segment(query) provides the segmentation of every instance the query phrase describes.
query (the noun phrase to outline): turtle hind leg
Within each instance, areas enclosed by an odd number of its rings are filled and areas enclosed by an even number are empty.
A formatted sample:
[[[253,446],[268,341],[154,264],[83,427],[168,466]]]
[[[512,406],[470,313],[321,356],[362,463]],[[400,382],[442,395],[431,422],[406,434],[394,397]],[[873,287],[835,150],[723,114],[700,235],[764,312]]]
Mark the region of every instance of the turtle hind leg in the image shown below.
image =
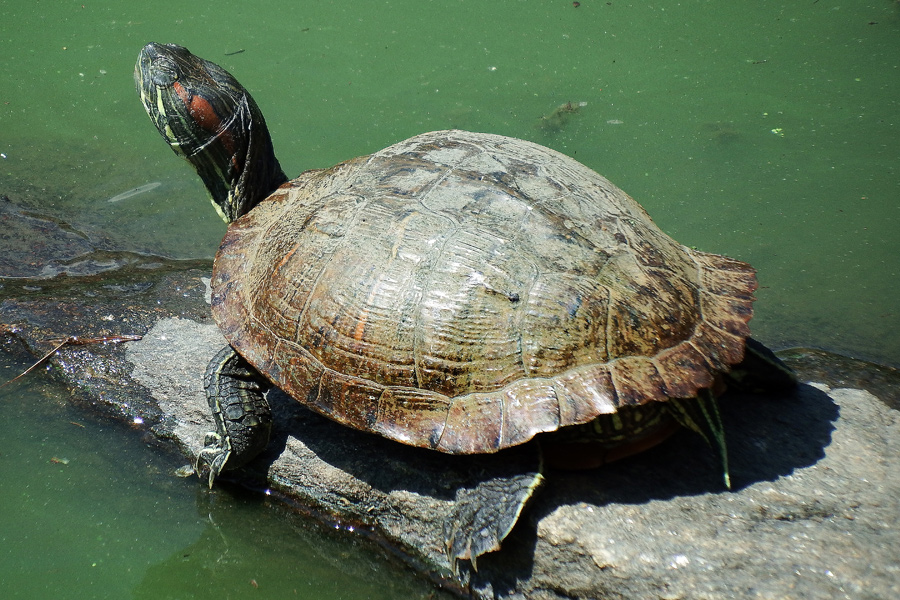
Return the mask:
[[[798,383],[797,377],[790,368],[786,365],[768,348],[754,339],[748,337],[745,342],[745,352],[744,359],[739,363],[733,366],[730,372],[724,375],[728,388],[751,393],[771,393],[786,392],[792,390]]]
[[[206,434],[205,446],[198,454],[195,468],[201,479],[208,471],[208,482],[211,489],[216,477],[226,468],[236,468],[246,463],[264,450],[269,441],[272,423],[271,411],[265,396],[268,384],[257,371],[230,346],[226,346],[211,359],[204,377],[204,386],[217,431]]]
[[[457,491],[455,506],[444,525],[445,548],[452,572],[459,577],[459,560],[468,560],[476,572],[478,556],[500,549],[502,542],[514,527],[527,503],[542,482],[543,478],[539,469],[486,479],[471,488],[462,488]]]

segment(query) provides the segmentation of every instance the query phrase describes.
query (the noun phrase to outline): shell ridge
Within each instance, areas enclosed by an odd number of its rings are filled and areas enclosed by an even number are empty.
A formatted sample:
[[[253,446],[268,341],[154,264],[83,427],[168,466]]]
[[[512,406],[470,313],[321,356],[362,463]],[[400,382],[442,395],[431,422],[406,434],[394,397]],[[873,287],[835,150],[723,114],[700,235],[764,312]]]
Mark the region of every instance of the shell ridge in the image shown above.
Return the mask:
[[[438,186],[450,176],[453,171],[453,167],[445,167],[442,174],[433,181],[421,195],[417,200],[417,203],[427,210],[430,213],[454,220],[458,225],[458,222],[449,215],[443,213],[435,210],[426,204],[428,197],[434,193]]]
[[[721,370],[708,354],[705,349],[697,345],[693,336],[688,342],[702,359],[706,367],[706,371],[711,374]]]
[[[506,417],[508,411],[508,407],[505,394],[498,394],[497,397],[499,404],[499,425],[496,440],[495,451],[508,446],[504,442],[507,438],[507,430],[509,429]]]
[[[706,321],[706,324],[714,329],[731,338],[741,339],[741,341],[748,336],[743,336],[735,333],[724,328],[717,324],[710,321]]]
[[[658,355],[650,358],[651,363],[661,378],[663,382],[665,393],[668,398],[674,398],[681,397],[674,392],[679,389],[672,380],[669,374],[669,370],[659,363],[657,359]]]
[[[525,377],[531,377],[531,373],[525,359],[523,322],[527,314],[528,305],[531,300],[532,292],[539,278],[544,275],[536,263],[528,256],[528,264],[534,268],[534,274],[528,286],[521,295],[520,302],[521,305],[515,318],[515,328],[517,336],[517,350],[521,367]]]
[[[307,405],[315,409],[319,413],[331,417],[331,411],[322,407],[319,401],[322,397],[323,386],[325,375],[329,368],[325,367],[319,374],[315,387],[315,397],[309,396],[307,398]],[[312,388],[310,390],[311,393]]]

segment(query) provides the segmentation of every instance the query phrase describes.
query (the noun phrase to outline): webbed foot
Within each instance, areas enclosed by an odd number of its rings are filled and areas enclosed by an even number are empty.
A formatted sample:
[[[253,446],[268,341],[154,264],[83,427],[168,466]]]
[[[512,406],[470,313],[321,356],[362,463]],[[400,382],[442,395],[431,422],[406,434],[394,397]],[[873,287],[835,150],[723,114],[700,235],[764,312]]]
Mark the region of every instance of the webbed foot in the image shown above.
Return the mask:
[[[463,488],[457,491],[455,507],[444,526],[445,546],[451,569],[455,575],[459,575],[459,560],[468,560],[477,571],[477,557],[499,549],[502,542],[513,528],[526,504],[541,483],[543,478],[537,470],[503,477],[496,477],[480,482],[473,488]]]

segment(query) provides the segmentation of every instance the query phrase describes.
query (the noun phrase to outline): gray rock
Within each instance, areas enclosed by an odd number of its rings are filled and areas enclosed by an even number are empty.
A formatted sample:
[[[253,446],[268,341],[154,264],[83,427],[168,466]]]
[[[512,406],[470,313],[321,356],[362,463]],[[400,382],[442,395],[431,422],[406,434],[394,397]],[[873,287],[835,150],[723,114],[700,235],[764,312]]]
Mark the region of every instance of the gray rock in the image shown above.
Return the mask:
[[[628,500],[567,502],[548,510],[537,525],[536,568],[523,592],[551,589],[565,597],[688,598],[900,598],[900,564],[898,560],[900,493],[897,471],[900,448],[900,425],[896,413],[863,390],[836,389],[819,384],[803,388],[796,397],[786,400],[815,418],[835,410],[834,430],[819,460],[806,461],[805,451],[817,452],[815,443],[806,448],[793,442],[808,427],[819,430],[828,420],[805,424],[800,410],[783,411],[770,405],[761,407],[772,426],[754,418],[739,434],[733,425],[729,430],[735,471],[744,477],[738,489],[731,492],[699,490],[695,493],[655,494],[645,504]],[[765,467],[746,464],[773,455],[781,455]],[[569,576],[561,587],[556,573],[564,565]],[[798,420],[783,424],[783,417],[793,414]],[[651,477],[665,478],[664,470]]]
[[[733,398],[725,405],[736,490],[718,490],[717,471],[703,444],[685,432],[672,445],[644,457],[589,474],[557,474],[531,509],[537,532],[529,522],[510,542],[534,551],[530,558],[515,551],[486,559],[473,583],[485,592],[489,588],[503,596],[556,597],[687,598],[737,596],[767,598],[889,597],[900,592],[900,563],[889,553],[900,541],[896,520],[900,512],[900,424],[896,413],[866,391],[813,384],[787,399]],[[419,452],[427,461],[370,435],[346,431],[280,397],[276,450],[250,470],[268,473],[268,486],[286,495],[377,530],[431,564],[446,567],[440,543],[440,524],[451,508],[454,487],[443,484],[442,458]],[[224,341],[214,327],[180,319],[163,319],[140,342],[128,345],[127,359],[135,365],[134,379],[151,389],[164,412],[180,425],[175,434],[194,455],[200,447],[204,431],[212,427],[196,375]],[[451,480],[464,481],[467,464]],[[158,365],[169,365],[165,380],[160,377]]]
[[[724,491],[714,454],[689,431],[678,434],[657,449],[589,473],[553,473],[500,551],[483,557],[467,582],[475,596],[509,598],[900,598],[900,527],[900,421],[888,401],[861,389],[828,388],[827,381],[848,381],[848,372],[872,372],[864,363],[799,352],[787,357],[800,374],[815,373],[819,382],[803,386],[791,398],[731,397],[722,402],[735,489]],[[7,350],[21,342],[37,357],[48,350],[47,337],[143,333],[142,341],[118,345],[84,345],[62,348],[53,358],[56,375],[80,391],[86,406],[131,423],[137,416],[145,422],[144,435],[193,459],[212,425],[199,382],[207,360],[225,342],[209,319],[203,300],[202,270],[164,263],[156,268],[142,267],[90,287],[75,282],[41,281],[42,291],[7,284],[0,295],[0,322],[7,333]],[[270,394],[278,419],[273,441],[265,455],[229,477],[244,486],[267,491],[287,504],[353,531],[379,537],[399,550],[413,566],[448,589],[467,591],[449,575],[442,547],[442,523],[451,510],[457,490],[532,460],[529,448],[487,457],[450,457],[411,448],[339,426],[275,391]],[[894,370],[878,368],[879,395],[896,395],[899,378]]]

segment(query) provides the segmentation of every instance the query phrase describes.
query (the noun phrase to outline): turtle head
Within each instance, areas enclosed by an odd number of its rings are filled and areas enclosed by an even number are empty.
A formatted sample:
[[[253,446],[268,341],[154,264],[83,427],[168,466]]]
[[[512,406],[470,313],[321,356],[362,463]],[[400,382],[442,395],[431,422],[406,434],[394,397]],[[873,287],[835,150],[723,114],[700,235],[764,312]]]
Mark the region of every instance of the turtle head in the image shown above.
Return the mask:
[[[183,47],[171,44],[148,43],[141,51],[135,69],[135,80],[143,105],[159,131],[176,153],[187,159],[195,168],[209,190],[214,206],[226,222],[231,222],[247,212],[287,180],[274,154],[271,138],[261,113],[251,96],[230,73],[212,62],[199,58]]]

